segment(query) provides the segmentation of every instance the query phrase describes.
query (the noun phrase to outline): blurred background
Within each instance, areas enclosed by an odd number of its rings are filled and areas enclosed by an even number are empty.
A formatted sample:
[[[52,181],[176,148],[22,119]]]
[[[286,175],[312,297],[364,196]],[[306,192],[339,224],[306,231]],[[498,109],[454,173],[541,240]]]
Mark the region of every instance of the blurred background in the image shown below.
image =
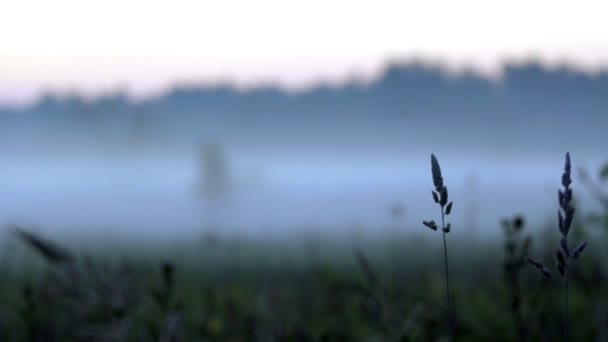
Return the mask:
[[[290,4],[270,1],[216,4],[195,2],[157,3],[122,1],[86,4],[75,1],[56,1],[46,4],[23,2],[9,4],[2,15],[0,31],[0,219],[5,222],[37,225],[49,233],[83,237],[97,235],[193,238],[214,226],[218,234],[254,238],[312,233],[336,237],[355,232],[386,235],[394,225],[403,233],[421,233],[420,219],[436,213],[430,199],[430,153],[435,153],[445,167],[445,177],[455,201],[454,227],[487,237],[496,236],[496,217],[519,211],[537,223],[553,220],[564,152],[571,152],[575,166],[596,170],[606,158],[604,133],[608,125],[606,32],[597,5],[569,7],[551,2],[494,4],[472,1],[456,4],[436,2],[387,3],[313,2]],[[577,198],[590,207],[594,204],[579,190]]]
[[[451,241],[461,242],[460,250],[491,249],[503,242],[502,218],[522,215],[531,235],[551,234],[557,239],[557,197],[566,151],[572,156],[577,219],[589,237],[605,239],[602,218],[606,212],[608,101],[608,26],[604,24],[607,5],[598,1],[507,1],[367,1],[157,1],[24,1],[3,3],[0,15],[0,214],[7,254],[17,253],[10,227],[16,225],[81,251],[133,256],[144,249],[152,259],[195,261],[197,252],[225,242],[223,256],[248,261],[245,244],[258,255],[271,252],[270,264],[343,253],[343,260],[354,260],[351,247],[387,252],[382,243],[399,242],[392,250],[415,259],[408,246],[416,244],[440,271],[439,236],[422,225],[422,220],[440,219],[440,212],[432,199],[431,152],[438,157],[453,205]]]

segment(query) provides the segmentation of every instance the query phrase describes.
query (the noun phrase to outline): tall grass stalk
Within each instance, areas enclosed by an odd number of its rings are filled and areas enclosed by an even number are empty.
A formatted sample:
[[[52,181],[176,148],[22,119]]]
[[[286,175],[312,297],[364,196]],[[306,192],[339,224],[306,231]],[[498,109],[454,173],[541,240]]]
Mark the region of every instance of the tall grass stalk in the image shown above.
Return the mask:
[[[564,171],[562,175],[561,182],[563,189],[558,190],[558,198],[560,210],[558,212],[558,220],[560,235],[561,233],[560,245],[555,254],[558,272],[562,278],[564,289],[563,306],[564,310],[563,333],[563,340],[568,341],[569,334],[568,317],[569,308],[568,303],[568,293],[569,289],[568,274],[568,268],[571,260],[577,259],[586,247],[587,242],[580,243],[575,249],[571,250],[568,245],[568,236],[574,217],[575,210],[572,204],[573,195],[570,186],[571,182],[571,162],[569,153],[566,153]],[[551,278],[551,273],[542,262],[531,259],[527,259],[529,263],[538,269],[546,278]]]
[[[446,328],[449,341],[452,337],[451,316],[450,285],[449,282],[449,269],[447,247],[446,234],[450,232],[451,227],[450,223],[445,224],[445,216],[448,216],[451,212],[453,202],[448,202],[448,192],[447,187],[443,184],[443,180],[440,167],[436,157],[431,153],[431,167],[433,182],[435,189],[432,193],[433,199],[440,207],[441,215],[441,227],[443,235],[444,265],[445,265],[446,295]],[[437,230],[438,228],[437,224],[432,220],[428,221],[423,221],[424,225],[433,230]]]
[[[450,295],[449,272],[448,256],[447,251],[446,233],[447,232],[443,231],[443,237],[444,259],[445,270],[446,292],[446,305],[447,309],[446,316],[446,326],[449,332],[451,332],[450,319],[450,310],[451,306]],[[442,227],[445,227],[444,220],[444,214],[442,209]],[[448,335],[451,336],[451,333]]]

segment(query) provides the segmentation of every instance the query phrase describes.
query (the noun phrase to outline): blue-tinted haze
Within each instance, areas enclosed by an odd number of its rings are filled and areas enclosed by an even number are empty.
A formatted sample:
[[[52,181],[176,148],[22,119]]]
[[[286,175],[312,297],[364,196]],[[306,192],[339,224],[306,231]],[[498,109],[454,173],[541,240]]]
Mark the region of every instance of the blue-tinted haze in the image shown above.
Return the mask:
[[[193,236],[212,226],[222,234],[251,236],[289,236],[296,233],[350,234],[363,231],[372,234],[382,234],[394,230],[425,232],[420,222],[439,213],[431,199],[430,152],[438,155],[450,193],[455,202],[453,226],[490,236],[498,232],[498,219],[517,213],[525,214],[532,222],[542,224],[555,221],[556,197],[565,151],[571,152],[575,167],[584,166],[593,172],[607,159],[605,134],[608,128],[608,72],[592,78],[567,69],[548,71],[535,64],[507,67],[503,81],[496,84],[472,75],[448,76],[436,69],[410,64],[390,66],[381,78],[371,84],[352,83],[342,88],[319,87],[293,95],[271,87],[241,93],[229,87],[179,88],[160,98],[134,104],[120,94],[88,102],[77,97],[59,98],[49,95],[28,108],[1,110],[0,121],[0,221],[36,225],[42,231],[86,236],[91,233],[161,236]],[[586,210],[594,207],[575,178],[574,190]],[[216,196],[208,195],[201,189],[216,181]],[[204,149],[212,146],[212,156],[202,157]],[[204,172],[217,174],[206,178]]]

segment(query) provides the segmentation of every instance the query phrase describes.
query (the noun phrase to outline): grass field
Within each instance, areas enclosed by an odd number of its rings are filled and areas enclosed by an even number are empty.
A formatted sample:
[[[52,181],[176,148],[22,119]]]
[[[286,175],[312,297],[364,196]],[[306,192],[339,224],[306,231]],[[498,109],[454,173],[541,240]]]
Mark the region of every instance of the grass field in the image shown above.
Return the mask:
[[[16,240],[6,244],[0,286],[0,336],[7,341],[153,340],[268,341],[392,341],[400,340],[427,341],[445,338],[442,260],[440,241],[421,234],[419,238],[399,236],[370,239],[247,242],[203,239],[187,243],[132,247],[119,244],[72,247],[68,260],[54,259],[43,251]],[[459,341],[478,341],[557,340],[561,338],[561,284],[541,278],[531,266],[517,269],[514,284],[506,272],[506,241],[469,244],[467,239],[452,237],[450,251],[453,305],[453,339]],[[604,286],[607,270],[603,261],[605,257],[600,247],[590,249],[573,270],[570,297],[571,340],[580,341],[602,340],[608,335],[608,289]],[[537,243],[543,230],[537,228],[530,253],[552,261],[554,241]],[[592,246],[600,246],[607,238],[600,234]],[[48,247],[63,250],[59,245],[44,240]]]

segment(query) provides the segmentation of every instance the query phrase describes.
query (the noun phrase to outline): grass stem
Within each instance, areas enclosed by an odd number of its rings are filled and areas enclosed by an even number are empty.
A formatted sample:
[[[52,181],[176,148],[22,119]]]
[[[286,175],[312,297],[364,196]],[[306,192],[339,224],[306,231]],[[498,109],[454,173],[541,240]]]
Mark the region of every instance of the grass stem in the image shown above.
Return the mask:
[[[568,340],[568,309],[569,311],[568,302],[568,290],[569,286],[568,285],[567,272],[564,277],[564,341],[567,342]]]
[[[447,251],[446,234],[447,233],[443,232],[443,236],[444,258],[445,268],[446,290],[446,304],[447,308],[446,315],[446,326],[448,334],[448,340],[451,341],[451,335],[452,337],[450,320],[451,312],[450,296],[449,273],[448,260]],[[443,214],[442,216],[442,226],[443,224]]]

